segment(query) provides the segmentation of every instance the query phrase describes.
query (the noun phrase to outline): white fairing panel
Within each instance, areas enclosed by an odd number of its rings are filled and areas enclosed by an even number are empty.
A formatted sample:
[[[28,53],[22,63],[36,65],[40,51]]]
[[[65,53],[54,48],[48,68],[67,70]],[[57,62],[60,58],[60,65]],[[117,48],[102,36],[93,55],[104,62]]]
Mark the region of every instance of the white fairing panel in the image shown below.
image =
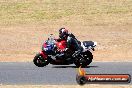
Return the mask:
[[[93,52],[92,47],[93,49],[96,45],[97,47],[97,41],[96,43],[95,41],[93,46],[85,47],[82,41],[81,44],[82,48],[83,46],[83,52],[87,51],[91,51],[92,50]]]
[[[94,46],[93,44],[94,47],[97,46],[97,42],[94,42]]]

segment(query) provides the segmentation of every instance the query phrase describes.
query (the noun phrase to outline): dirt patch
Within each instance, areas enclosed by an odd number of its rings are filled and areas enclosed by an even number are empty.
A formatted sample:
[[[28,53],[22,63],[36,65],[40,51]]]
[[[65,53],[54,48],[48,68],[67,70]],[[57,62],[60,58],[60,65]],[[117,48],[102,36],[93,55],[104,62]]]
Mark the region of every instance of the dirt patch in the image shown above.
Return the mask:
[[[92,40],[97,42],[98,44],[94,53],[94,61],[131,61],[132,55],[132,19],[132,4],[131,0],[121,0],[117,1],[111,0],[97,0],[99,1],[91,0],[77,0],[71,2],[71,0],[66,0],[68,1],[62,0],[54,0],[56,1],[48,0],[47,1],[43,0],[37,1],[33,0],[21,1],[12,0],[12,1],[8,0],[6,1],[1,1],[0,4],[0,40],[0,61],[32,61],[32,60],[36,53],[40,51],[41,50],[41,46],[44,40],[46,40],[49,34],[52,33],[57,37],[58,37],[58,30],[60,27],[64,27],[68,28],[70,32],[74,33],[78,39],[82,41],[85,40]]]
[[[125,25],[111,26],[81,26],[78,24],[80,26],[68,26],[71,32],[75,34],[79,40],[83,41],[84,40],[92,40],[97,42],[98,44],[98,46],[96,48],[94,54],[93,52],[94,57],[94,61],[131,61],[132,55],[131,57],[132,51],[131,53],[132,43],[132,32],[130,29],[132,26],[129,24]],[[41,46],[44,40],[46,40],[48,36],[50,33],[54,33],[55,37],[58,37],[58,28],[60,27],[59,24],[56,26],[51,27],[49,26],[44,26],[40,24],[39,26],[34,24],[31,25],[21,26],[5,27],[1,27],[0,32],[0,42],[1,40],[0,47],[0,61],[14,61],[12,62],[21,61],[32,61],[32,60],[36,53],[40,51],[41,50]]]

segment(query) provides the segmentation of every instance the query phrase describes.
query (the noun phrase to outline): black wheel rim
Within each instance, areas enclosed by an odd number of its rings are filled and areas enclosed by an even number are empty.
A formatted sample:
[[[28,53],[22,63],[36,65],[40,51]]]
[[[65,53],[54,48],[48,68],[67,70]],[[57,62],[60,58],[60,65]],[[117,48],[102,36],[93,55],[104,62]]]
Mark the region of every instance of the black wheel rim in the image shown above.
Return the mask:
[[[87,60],[91,60],[90,59],[87,54],[84,54],[83,57],[84,58]]]

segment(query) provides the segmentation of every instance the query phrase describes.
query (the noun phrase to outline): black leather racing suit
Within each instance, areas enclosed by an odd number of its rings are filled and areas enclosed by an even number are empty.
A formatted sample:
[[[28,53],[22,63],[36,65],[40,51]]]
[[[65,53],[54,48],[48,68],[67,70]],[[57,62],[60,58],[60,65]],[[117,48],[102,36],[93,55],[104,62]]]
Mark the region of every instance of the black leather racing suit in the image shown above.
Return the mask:
[[[57,41],[66,40],[67,42],[67,47],[65,48],[70,49],[73,44],[75,51],[76,52],[72,55],[74,59],[75,58],[83,51],[83,48],[81,46],[80,40],[79,42],[72,33],[70,34],[65,35],[65,37],[60,37],[60,35],[58,40],[57,38]]]
[[[73,45],[75,49],[75,53],[72,55],[74,58],[78,56],[83,50],[83,48],[81,46],[81,42],[77,40],[73,34],[68,34],[67,39],[67,48],[69,49],[71,45]]]

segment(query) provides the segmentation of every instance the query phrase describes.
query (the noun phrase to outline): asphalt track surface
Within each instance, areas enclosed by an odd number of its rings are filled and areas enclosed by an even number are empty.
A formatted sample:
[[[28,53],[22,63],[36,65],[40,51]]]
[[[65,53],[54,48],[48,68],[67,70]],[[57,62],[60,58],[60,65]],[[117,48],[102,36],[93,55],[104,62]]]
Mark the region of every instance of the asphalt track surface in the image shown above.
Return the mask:
[[[72,65],[53,65],[49,64],[48,66],[44,67],[39,67],[35,66],[32,62],[0,62],[0,84],[5,85],[43,85],[47,84],[56,85],[62,85],[77,84],[76,81],[77,68],[76,68],[74,64]],[[132,75],[132,62],[92,62],[89,66],[85,68],[86,72],[89,74],[128,74]],[[132,83],[132,82],[130,83],[131,85]]]

